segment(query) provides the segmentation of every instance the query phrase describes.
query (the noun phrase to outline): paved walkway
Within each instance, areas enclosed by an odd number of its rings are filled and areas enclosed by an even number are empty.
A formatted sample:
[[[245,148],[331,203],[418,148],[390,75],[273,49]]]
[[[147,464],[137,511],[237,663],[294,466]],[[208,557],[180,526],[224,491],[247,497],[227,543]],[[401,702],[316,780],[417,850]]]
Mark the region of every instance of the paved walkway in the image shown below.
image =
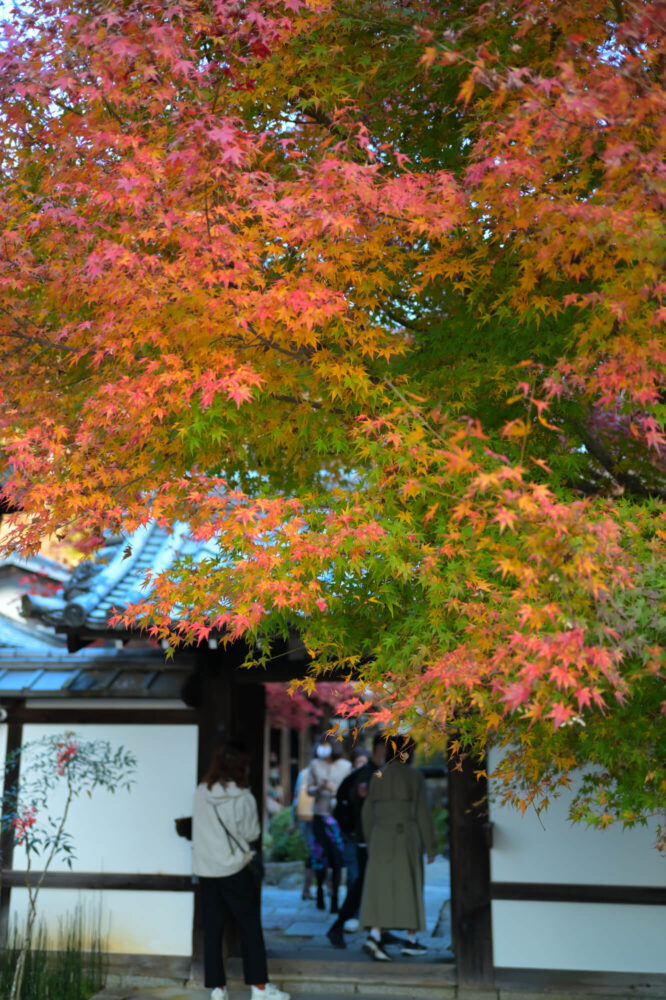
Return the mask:
[[[265,885],[262,891],[262,920],[269,957],[314,959],[332,961],[366,961],[376,965],[362,950],[361,946],[366,934],[362,931],[344,935],[348,946],[345,950],[332,948],[324,934],[334,919],[328,912],[317,910],[314,900],[302,902],[300,888],[285,888]],[[426,866],[425,897],[426,931],[418,937],[428,949],[428,955],[421,959],[403,958],[396,947],[388,949],[396,963],[433,962],[451,962],[454,958],[451,949],[450,914],[450,873],[448,860],[439,857],[432,865]]]

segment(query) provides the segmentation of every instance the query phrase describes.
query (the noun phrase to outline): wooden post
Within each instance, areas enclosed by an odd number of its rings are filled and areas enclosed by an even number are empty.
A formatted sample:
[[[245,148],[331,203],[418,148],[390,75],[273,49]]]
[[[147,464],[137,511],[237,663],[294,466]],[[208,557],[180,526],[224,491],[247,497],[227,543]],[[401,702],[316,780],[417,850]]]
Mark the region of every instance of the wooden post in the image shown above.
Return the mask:
[[[262,818],[262,825],[265,829],[268,824],[267,799],[270,764],[270,750],[271,728],[267,715],[264,720],[263,759],[263,770],[262,795],[260,815]]]
[[[290,728],[286,726],[282,726],[280,732],[280,770],[282,793],[282,806],[291,805],[291,732]]]
[[[298,731],[298,765],[299,773],[308,766],[310,762],[311,742],[310,733],[308,729]]]
[[[232,670],[244,660],[246,648],[239,643],[225,649],[211,650],[203,644],[197,649],[195,670],[199,680],[199,688],[197,709],[198,723],[198,781],[202,778],[209,766],[213,753],[231,734],[232,702]],[[195,886],[192,937],[192,952],[191,979],[197,981],[203,980],[203,921],[199,888]],[[229,932],[235,935],[235,927]],[[225,951],[227,946],[225,934]]]
[[[18,786],[20,767],[19,757],[10,765],[8,756],[21,748],[23,729],[22,723],[13,720],[11,707],[8,712],[6,742],[6,762],[3,786],[2,832],[0,836],[0,848],[1,868],[8,869],[13,868],[14,833],[12,829],[5,826],[5,816],[9,811],[10,804],[6,798],[9,791]],[[9,923],[11,889],[9,885],[4,884],[0,874],[0,948],[7,947]]]
[[[470,758],[463,760],[462,771],[449,770],[449,793],[452,932],[457,965],[459,985],[492,985],[494,977],[493,968],[490,888],[490,851],[487,800],[487,783],[485,778],[477,779],[475,772],[483,769],[484,765]]]
[[[259,683],[234,684],[233,695],[233,711],[232,734],[234,738],[243,742],[249,749],[251,758],[250,769],[250,784],[257,803],[259,817],[263,824],[263,817],[265,797],[264,793],[266,776],[265,718],[265,687]]]

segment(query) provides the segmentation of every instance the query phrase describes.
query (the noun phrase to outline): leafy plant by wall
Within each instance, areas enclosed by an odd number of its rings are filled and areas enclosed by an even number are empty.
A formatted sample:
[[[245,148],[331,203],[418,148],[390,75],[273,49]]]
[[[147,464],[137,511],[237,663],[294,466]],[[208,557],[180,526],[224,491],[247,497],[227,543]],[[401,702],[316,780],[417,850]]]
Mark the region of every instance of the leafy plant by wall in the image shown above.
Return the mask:
[[[292,830],[292,815],[290,807],[284,807],[273,818],[265,841],[265,845],[270,861],[280,862],[306,860],[308,851],[298,830]]]

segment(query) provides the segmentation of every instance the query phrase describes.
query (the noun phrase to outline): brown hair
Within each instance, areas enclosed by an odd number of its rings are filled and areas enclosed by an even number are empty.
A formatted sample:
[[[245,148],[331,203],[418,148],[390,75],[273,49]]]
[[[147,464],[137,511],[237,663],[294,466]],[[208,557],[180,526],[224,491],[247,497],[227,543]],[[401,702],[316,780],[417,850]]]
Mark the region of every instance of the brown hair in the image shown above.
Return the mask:
[[[250,756],[243,746],[236,743],[231,743],[219,749],[214,753],[203,781],[210,790],[216,782],[224,786],[230,781],[242,788],[247,788],[249,784],[249,772]]]

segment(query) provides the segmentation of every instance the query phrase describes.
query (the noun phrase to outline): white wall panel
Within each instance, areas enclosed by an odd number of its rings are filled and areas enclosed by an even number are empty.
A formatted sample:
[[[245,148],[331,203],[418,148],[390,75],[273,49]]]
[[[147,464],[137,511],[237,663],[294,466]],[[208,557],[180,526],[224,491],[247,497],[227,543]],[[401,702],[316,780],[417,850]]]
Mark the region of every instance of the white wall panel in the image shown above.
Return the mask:
[[[71,727],[85,739],[106,739],[115,747],[121,744],[134,753],[139,763],[131,792],[120,790],[113,794],[98,790],[92,798],[82,797],[73,801],[67,826],[73,836],[76,858],[73,864],[73,871],[184,874],[190,871],[190,844],[175,834],[173,819],[183,815],[191,815],[193,794],[196,782],[197,732],[195,725],[103,725],[95,724]],[[63,726],[29,724],[24,726],[24,743],[37,738],[62,732]],[[24,848],[16,847],[13,866],[18,869],[26,867]],[[62,858],[52,865],[52,870],[67,870],[66,861]],[[60,804],[54,799],[54,809]]]
[[[655,905],[504,900],[492,901],[494,964],[500,967],[541,968],[650,973],[666,973],[666,907]],[[600,830],[569,822],[567,813],[574,791],[562,793],[540,817],[532,810],[523,815],[492,800],[492,781],[490,815],[493,825],[493,846],[491,852],[491,881],[496,882],[666,887],[666,858],[654,849],[657,822],[625,831],[619,824]]]
[[[492,905],[492,919],[494,962],[497,967],[561,969],[635,973],[666,973],[666,907],[610,904],[494,901]]]
[[[547,810],[539,816],[529,809],[524,816],[510,806],[501,807],[491,800],[491,817],[493,824],[493,848],[491,852],[491,877],[493,881],[546,882],[649,886],[666,886],[666,858],[654,849],[657,823],[656,819],[646,826],[625,830],[618,824],[602,830],[570,823],[566,815],[574,791],[570,791],[553,800]],[[492,754],[489,763],[493,764]]]
[[[82,908],[89,921],[95,921],[100,914],[106,947],[111,953],[148,954],[186,956],[191,953],[191,943],[193,908],[193,895],[186,892],[122,891],[118,890],[90,891],[58,889],[43,889],[38,898],[38,911],[51,935],[51,943],[55,944],[53,935],[60,922],[74,916],[78,908]],[[12,889],[11,900],[11,917],[22,923],[26,917],[28,902],[26,890]]]
[[[189,843],[176,835],[173,820],[179,816],[191,814],[193,794],[196,782],[197,729],[189,725],[91,725],[71,727],[83,739],[107,739],[114,748],[121,744],[133,752],[139,763],[131,792],[119,790],[115,794],[99,791],[74,801],[67,826],[72,835],[76,856],[72,871],[140,873],[190,874],[191,850]],[[110,952],[189,955],[191,950],[193,898],[189,892],[42,889],[38,902],[38,911],[50,933],[79,906],[84,906],[88,914],[99,914]],[[63,732],[63,726],[30,724],[24,726],[24,742]],[[27,906],[27,891],[12,889],[10,919],[24,920]],[[15,847],[14,868],[23,869],[26,864],[25,848]],[[63,857],[51,864],[52,871],[68,870]],[[63,796],[51,800],[52,815],[57,815]],[[39,859],[33,859],[33,868],[39,868]]]

